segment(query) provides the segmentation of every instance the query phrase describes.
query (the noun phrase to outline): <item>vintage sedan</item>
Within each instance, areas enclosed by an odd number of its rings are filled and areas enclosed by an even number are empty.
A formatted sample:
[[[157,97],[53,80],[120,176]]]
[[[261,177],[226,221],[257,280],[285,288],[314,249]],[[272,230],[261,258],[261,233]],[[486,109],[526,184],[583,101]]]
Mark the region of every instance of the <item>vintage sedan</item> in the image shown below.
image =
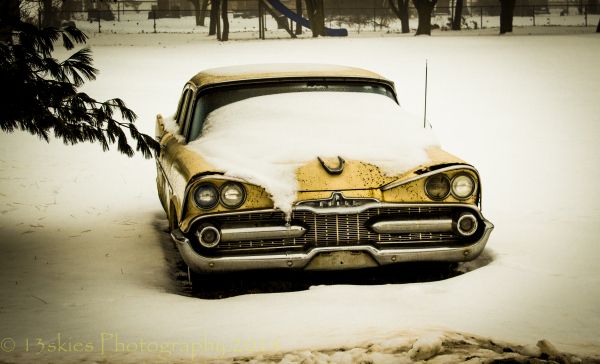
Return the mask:
[[[162,147],[156,158],[158,195],[168,217],[171,235],[191,273],[205,276],[209,273],[261,269],[333,270],[373,267],[411,261],[435,261],[456,262],[472,260],[482,253],[493,227],[480,210],[482,188],[479,174],[473,166],[441,149],[430,129],[400,107],[393,82],[371,71],[343,66],[293,64],[289,65],[253,65],[205,70],[194,76],[184,87],[175,116],[169,118],[157,117],[155,134]]]

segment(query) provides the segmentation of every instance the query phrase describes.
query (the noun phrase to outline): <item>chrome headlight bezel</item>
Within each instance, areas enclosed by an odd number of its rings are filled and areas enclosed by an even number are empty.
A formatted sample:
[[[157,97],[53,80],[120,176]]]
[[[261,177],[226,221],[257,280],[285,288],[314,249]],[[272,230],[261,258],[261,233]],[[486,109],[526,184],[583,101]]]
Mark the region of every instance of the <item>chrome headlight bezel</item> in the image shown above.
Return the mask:
[[[229,209],[234,209],[238,208],[243,205],[246,199],[247,195],[244,185],[238,182],[233,181],[229,181],[224,183],[220,188],[219,195],[219,200],[223,206]],[[226,196],[227,192],[232,190],[236,190],[240,193],[240,197],[233,203],[229,203]]]
[[[474,195],[478,186],[474,177],[467,173],[459,173],[452,178],[451,183],[451,193],[453,197],[459,200],[464,200],[468,199]],[[468,194],[461,194],[457,193],[457,189],[456,184],[462,179],[464,180],[465,177],[470,182],[471,186],[470,190]]]
[[[424,183],[424,190],[426,195],[431,199],[435,201],[439,201],[443,200],[449,196],[451,192],[451,184],[450,180],[447,175],[443,173],[439,173],[431,176],[426,179]],[[447,188],[444,194],[439,195],[435,195],[431,193],[430,189],[429,184],[433,182],[437,178],[441,178],[441,181],[446,184]]]
[[[220,197],[220,193],[218,188],[214,184],[207,182],[202,183],[195,187],[193,194],[193,198],[194,202],[199,209],[209,210],[214,208],[218,205]],[[212,191],[214,197],[210,203],[206,203],[201,201],[199,197],[199,193],[203,190]]]

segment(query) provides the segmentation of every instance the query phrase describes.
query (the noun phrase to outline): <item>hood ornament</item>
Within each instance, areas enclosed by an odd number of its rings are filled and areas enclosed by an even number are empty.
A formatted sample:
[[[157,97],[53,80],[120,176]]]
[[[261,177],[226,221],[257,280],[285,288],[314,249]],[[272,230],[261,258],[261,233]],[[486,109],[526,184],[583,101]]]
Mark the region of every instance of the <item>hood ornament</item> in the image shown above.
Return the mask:
[[[344,169],[345,165],[345,161],[342,157],[338,156],[338,166],[336,167],[331,166],[327,165],[325,161],[320,157],[317,157],[319,161],[325,170],[330,174],[334,175],[338,175],[342,173]]]

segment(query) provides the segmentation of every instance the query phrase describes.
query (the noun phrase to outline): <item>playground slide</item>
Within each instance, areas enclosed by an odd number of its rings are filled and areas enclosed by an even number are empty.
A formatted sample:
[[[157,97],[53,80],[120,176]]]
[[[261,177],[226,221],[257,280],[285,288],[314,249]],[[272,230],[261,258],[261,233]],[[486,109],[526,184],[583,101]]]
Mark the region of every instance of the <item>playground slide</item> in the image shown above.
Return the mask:
[[[310,21],[297,14],[288,8],[278,0],[266,0],[273,8],[288,18],[306,28],[311,29]],[[343,28],[339,29],[332,29],[325,27],[325,34],[328,36],[348,36],[348,30]]]

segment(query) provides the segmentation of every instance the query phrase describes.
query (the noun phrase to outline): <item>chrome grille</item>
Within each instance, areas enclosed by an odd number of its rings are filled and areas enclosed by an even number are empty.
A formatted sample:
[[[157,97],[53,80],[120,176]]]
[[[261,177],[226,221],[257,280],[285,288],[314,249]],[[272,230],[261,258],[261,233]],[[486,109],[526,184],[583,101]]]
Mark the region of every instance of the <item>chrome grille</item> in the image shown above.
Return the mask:
[[[399,207],[371,208],[359,213],[349,214],[321,214],[306,210],[297,210],[292,213],[292,223],[304,226],[308,229],[306,234],[299,238],[256,241],[221,242],[216,250],[225,251],[252,251],[284,249],[288,250],[301,249],[309,249],[315,247],[321,247],[367,245],[377,246],[382,248],[408,244],[443,244],[456,242],[459,238],[451,233],[416,233],[394,234],[380,234],[370,231],[366,226],[369,221],[382,216],[403,218],[430,218],[434,216],[447,216],[452,214],[452,207],[432,207],[417,206],[413,207]],[[262,213],[236,214],[215,217],[212,221],[217,223],[255,221],[281,223],[286,219],[282,212],[260,212]]]

